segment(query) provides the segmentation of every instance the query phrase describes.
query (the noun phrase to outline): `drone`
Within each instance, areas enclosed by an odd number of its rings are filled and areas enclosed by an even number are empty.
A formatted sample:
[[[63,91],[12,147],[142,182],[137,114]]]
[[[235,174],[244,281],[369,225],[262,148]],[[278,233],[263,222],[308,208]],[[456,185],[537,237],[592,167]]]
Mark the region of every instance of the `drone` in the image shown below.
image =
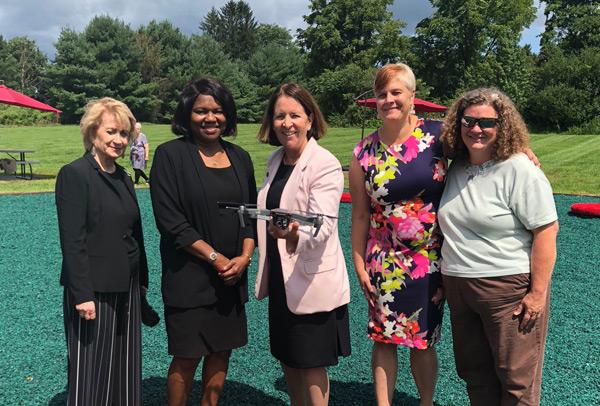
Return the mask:
[[[218,207],[237,211],[241,227],[245,227],[247,222],[247,218],[269,221],[272,221],[274,225],[281,229],[287,229],[291,221],[296,221],[301,224],[314,226],[315,230],[313,237],[317,236],[324,221],[325,217],[336,219],[338,217],[322,214],[318,214],[305,212],[300,213],[283,209],[258,209],[255,204],[250,204],[227,202],[218,202]]]

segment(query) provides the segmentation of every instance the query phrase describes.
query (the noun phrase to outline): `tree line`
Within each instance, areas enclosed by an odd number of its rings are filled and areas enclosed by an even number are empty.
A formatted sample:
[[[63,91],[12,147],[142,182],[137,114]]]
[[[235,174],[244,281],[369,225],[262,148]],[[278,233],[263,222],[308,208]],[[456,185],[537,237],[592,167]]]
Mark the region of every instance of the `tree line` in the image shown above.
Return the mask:
[[[414,36],[403,35],[404,22],[394,18],[388,9],[394,0],[311,0],[305,20],[307,26],[293,34],[281,26],[256,22],[248,2],[231,0],[219,9],[213,7],[199,23],[197,34],[186,35],[168,21],[153,21],[135,30],[120,19],[105,15],[94,17],[80,33],[65,27],[57,38],[55,59],[50,62],[32,39],[18,36],[7,41],[0,34],[0,78],[6,85],[63,110],[62,123],[77,123],[87,100],[110,95],[126,102],[140,121],[163,123],[169,122],[184,84],[192,78],[207,75],[220,79],[231,89],[236,101],[240,122],[257,122],[260,118],[266,99],[279,83],[289,81],[301,82],[314,94],[332,125],[357,125],[363,116],[353,99],[369,89],[376,68],[388,62],[406,62],[413,68],[418,79],[416,96],[447,105],[463,91],[477,86],[495,86],[506,92],[517,104],[530,126],[537,130],[600,132],[600,0],[545,0],[545,30],[542,35],[539,55],[533,53],[529,45],[519,46],[520,33],[535,20],[536,10],[532,0],[429,0],[434,8],[433,14],[419,22]]]

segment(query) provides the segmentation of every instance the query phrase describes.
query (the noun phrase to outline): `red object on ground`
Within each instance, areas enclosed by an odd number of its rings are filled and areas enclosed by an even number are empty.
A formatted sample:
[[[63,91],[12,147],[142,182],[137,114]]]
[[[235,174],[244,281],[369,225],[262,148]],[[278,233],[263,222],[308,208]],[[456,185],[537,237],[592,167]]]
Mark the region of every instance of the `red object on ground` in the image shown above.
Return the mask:
[[[52,112],[58,115],[63,112],[51,106],[41,102],[5,86],[0,84],[0,103],[8,104],[35,109],[48,112]]]
[[[415,97],[414,100],[415,112],[445,112],[447,109],[447,107],[423,100]],[[376,108],[376,98],[369,98],[367,99],[362,99],[355,101],[358,105],[371,108]]]
[[[571,205],[571,212],[576,215],[590,217],[600,217],[600,203],[576,203]]]
[[[343,192],[341,198],[341,202],[344,203],[351,203],[351,196],[349,192]]]

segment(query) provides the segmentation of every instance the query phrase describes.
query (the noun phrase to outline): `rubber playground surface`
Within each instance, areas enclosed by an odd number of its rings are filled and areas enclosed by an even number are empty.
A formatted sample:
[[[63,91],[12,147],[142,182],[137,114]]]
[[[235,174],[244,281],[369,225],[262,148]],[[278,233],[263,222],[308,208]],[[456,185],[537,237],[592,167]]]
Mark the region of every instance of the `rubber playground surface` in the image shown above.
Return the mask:
[[[0,405],[64,405],[66,397],[66,349],[62,319],[62,290],[58,282],[61,259],[53,194],[0,196],[0,322]],[[550,323],[545,362],[542,398],[542,405],[600,405],[600,218],[581,218],[569,214],[570,204],[580,202],[600,202],[600,198],[555,195],[560,224],[558,243],[558,259],[553,278]],[[268,341],[267,300],[259,302],[252,298],[246,308],[249,321],[249,345],[233,353],[227,382],[221,400],[221,405],[288,405],[284,379],[278,364],[270,354]],[[350,310],[352,356],[340,360],[339,366],[330,368],[331,405],[374,405],[370,367],[371,342],[366,337],[366,304],[359,291],[350,258],[350,205],[342,204],[340,211],[340,235],[347,259],[352,291]],[[166,405],[166,372],[169,362],[164,322],[154,328],[143,327],[143,405]],[[438,346],[440,369],[435,401],[437,405],[468,405],[464,385],[455,372],[451,338],[446,307],[442,340]],[[158,233],[154,224],[148,190],[138,190],[151,277],[149,299],[158,312],[162,313],[160,294],[160,258],[158,248]],[[395,405],[418,405],[418,396],[408,368],[408,352],[400,349]],[[198,404],[199,394],[197,381],[189,403]],[[253,286],[256,264],[250,268],[250,286]]]

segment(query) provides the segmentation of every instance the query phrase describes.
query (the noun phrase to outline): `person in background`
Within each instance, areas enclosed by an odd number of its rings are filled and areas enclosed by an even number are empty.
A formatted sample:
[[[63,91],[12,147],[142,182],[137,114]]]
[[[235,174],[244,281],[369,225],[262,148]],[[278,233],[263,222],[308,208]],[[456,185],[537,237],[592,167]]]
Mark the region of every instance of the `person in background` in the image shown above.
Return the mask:
[[[130,156],[131,164],[135,174],[134,181],[135,185],[139,183],[139,178],[142,177],[148,183],[148,178],[144,171],[146,168],[149,157],[149,144],[145,135],[141,131],[142,125],[137,121],[135,125],[134,137],[132,140],[130,150]]]
[[[269,157],[265,180],[258,195],[257,206],[261,209],[283,209],[301,213],[316,213],[325,215],[324,222],[316,236],[313,227],[293,221],[283,230],[270,222],[258,221],[257,230],[260,257],[255,289],[256,297],[260,300],[269,295],[269,329],[271,353],[280,363],[286,379],[291,405],[327,405],[329,398],[329,382],[326,367],[338,364],[338,357],[350,355],[349,319],[347,305],[350,298],[347,271],[338,233],[338,212],[344,181],[340,163],[331,153],[318,145],[317,141],[325,135],[326,125],[323,115],[312,96],[302,87],[293,83],[279,85],[271,97],[264,115],[258,137],[261,142],[280,147]]]
[[[256,203],[256,186],[252,161],[246,150],[222,139],[236,134],[237,122],[235,103],[228,89],[216,79],[205,78],[191,82],[183,89],[172,123],[172,132],[180,137],[162,144],[156,150],[151,171],[152,184],[150,190],[156,224],[161,236],[160,245],[162,264],[162,291],[165,310],[169,354],[173,357],[168,372],[168,405],[186,405],[199,361],[204,358],[202,372],[202,405],[216,405],[224,385],[232,350],[246,345],[248,339],[245,307],[248,298],[246,270],[250,264],[255,244],[254,224],[249,223],[242,227],[235,212],[219,208],[218,201],[252,204]]]
[[[398,369],[397,346],[410,348],[410,368],[420,396],[420,405],[432,405],[438,368],[435,346],[440,337],[443,308],[443,294],[440,267],[441,236],[437,224],[437,213],[446,174],[446,164],[439,141],[440,123],[421,119],[413,114],[416,81],[412,70],[406,64],[388,64],[378,70],[374,84],[377,111],[383,125],[356,145],[349,169],[349,181],[352,198],[352,248],[355,270],[369,309],[368,337],[374,341],[372,356],[372,369],[377,405],[392,405]]]
[[[63,310],[68,353],[68,405],[141,405],[141,340],[140,317],[140,287],[145,291],[148,286],[148,271],[139,208],[131,179],[116,160],[123,155],[133,135],[135,119],[128,107],[121,102],[108,97],[87,103],[81,123],[85,155],[60,169],[56,183],[56,201],[62,256],[61,283],[64,287]]]
[[[532,163],[525,153],[528,147],[528,133],[524,122],[511,100],[499,90],[491,88],[479,88],[463,94],[451,107],[445,119],[441,140],[449,157],[453,159],[439,211],[439,222],[445,238],[442,249],[442,274],[450,312],[456,368],[459,375],[466,383],[471,405],[539,405],[545,343],[549,313],[550,280],[556,257],[557,215],[551,187],[543,172]]]

